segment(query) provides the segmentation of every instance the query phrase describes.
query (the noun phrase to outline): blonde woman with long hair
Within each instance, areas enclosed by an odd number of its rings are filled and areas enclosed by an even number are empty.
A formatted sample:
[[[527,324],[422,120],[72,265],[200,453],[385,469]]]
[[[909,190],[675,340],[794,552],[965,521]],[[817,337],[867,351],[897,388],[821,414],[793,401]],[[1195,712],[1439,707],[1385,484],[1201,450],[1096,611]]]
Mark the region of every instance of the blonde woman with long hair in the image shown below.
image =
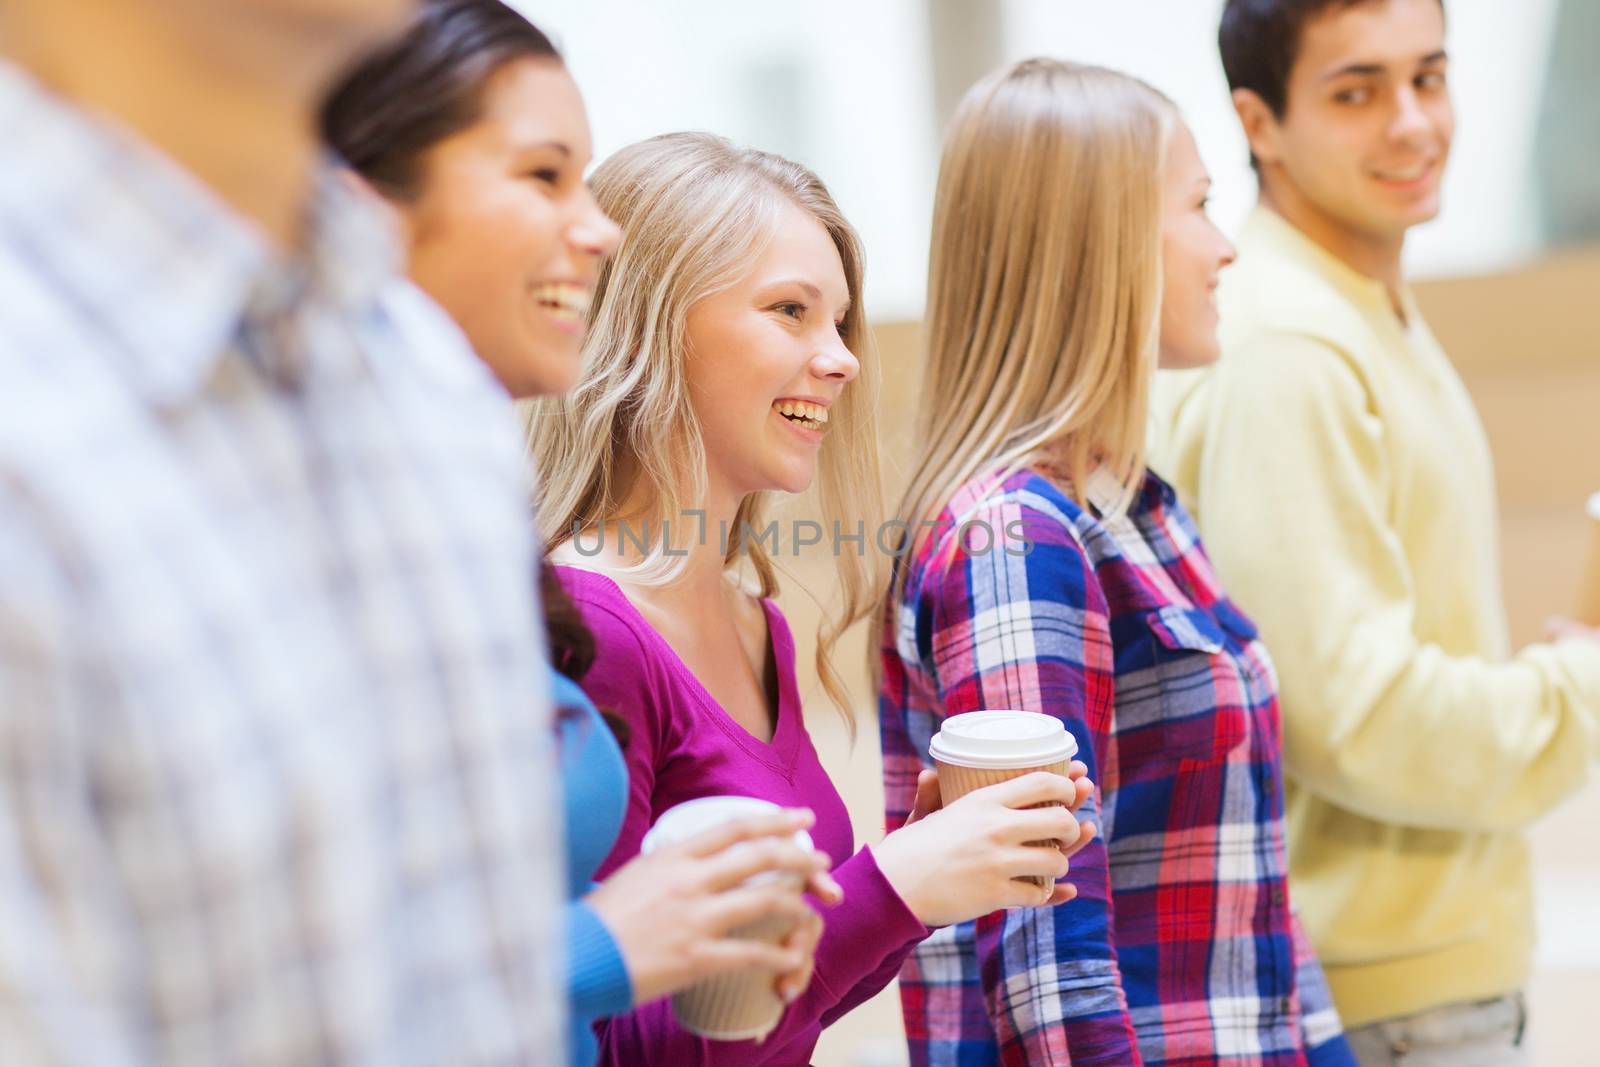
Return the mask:
[[[530,435],[544,494],[538,511],[562,580],[596,637],[596,658],[583,683],[596,702],[629,722],[629,806],[619,841],[599,873],[630,859],[656,816],[682,801],[711,794],[748,795],[816,812],[812,836],[833,861],[843,901],[827,909],[813,979],[765,1041],[707,1042],[683,1030],[660,1001],[602,1025],[603,1063],[807,1063],[821,1027],[884,987],[929,928],[1005,908],[1069,899],[1070,885],[1043,890],[1023,877],[1059,878],[1067,871],[1064,854],[1024,843],[1056,838],[1068,854],[1086,838],[1069,810],[1088,796],[1088,783],[1041,774],[977,792],[939,812],[928,780],[905,829],[856,852],[847,811],[816,756],[801,715],[792,635],[772,599],[779,581],[764,535],[766,494],[802,492],[819,480],[826,522],[873,522],[878,509],[874,411],[878,374],[861,301],[862,261],[858,239],[820,181],[802,166],[704,134],[675,134],[633,145],[609,159],[592,175],[593,194],[626,235],[597,286],[580,385],[566,397],[542,399],[530,412]],[[869,556],[843,558],[844,610],[818,637],[821,678],[842,699],[829,659],[841,626],[871,607],[879,587]],[[754,591],[734,580],[742,563],[755,575]]]
[[[914,1063],[1280,1065],[1351,1063],[1320,971],[1289,911],[1276,691],[1271,665],[1248,619],[1224,597],[1176,495],[1143,462],[1149,384],[1157,366],[1197,366],[1217,358],[1214,284],[1234,252],[1204,212],[1209,181],[1191,136],[1166,97],[1131,77],[1098,68],[1036,58],[998,71],[969,91],[950,127],[941,164],[932,237],[920,450],[899,516],[922,536],[907,539],[883,614],[881,720],[890,826],[911,812],[930,737],[945,716],[986,707],[1020,708],[1063,718],[1100,789],[1087,814],[1101,820],[1101,835],[1073,863],[1079,899],[1057,908],[1004,912],[942,931],[917,949],[901,977]]]

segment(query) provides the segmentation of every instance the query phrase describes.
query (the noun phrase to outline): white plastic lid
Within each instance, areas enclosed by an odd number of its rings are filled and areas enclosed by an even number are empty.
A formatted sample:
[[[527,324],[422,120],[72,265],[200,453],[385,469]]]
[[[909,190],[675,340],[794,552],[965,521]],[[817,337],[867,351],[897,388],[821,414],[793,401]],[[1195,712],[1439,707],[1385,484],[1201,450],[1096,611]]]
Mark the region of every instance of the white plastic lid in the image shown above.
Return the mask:
[[[647,854],[656,849],[680,842],[732,820],[775,814],[782,810],[777,804],[757,798],[729,795],[697,798],[674,806],[660,816],[641,841],[641,852]],[[809,851],[815,847],[807,831],[799,830],[791,837],[796,845]]]
[[[1078,750],[1077,742],[1058,719],[1046,714],[1014,710],[984,710],[954,715],[944,720],[940,731],[930,740],[929,755],[936,761],[952,765],[980,769],[1005,769],[1048,765],[1070,759]]]

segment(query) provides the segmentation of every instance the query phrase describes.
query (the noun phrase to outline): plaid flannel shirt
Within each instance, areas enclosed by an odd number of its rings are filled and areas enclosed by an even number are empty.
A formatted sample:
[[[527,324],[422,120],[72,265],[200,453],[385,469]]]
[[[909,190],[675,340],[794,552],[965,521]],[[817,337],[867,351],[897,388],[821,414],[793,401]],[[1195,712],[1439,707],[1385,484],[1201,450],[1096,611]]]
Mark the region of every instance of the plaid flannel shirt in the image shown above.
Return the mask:
[[[287,259],[173,162],[0,62],[0,294],[0,1062],[64,1067],[547,1064],[564,1063],[559,812],[520,440],[511,406],[441,311],[396,277],[399,253],[375,209],[325,169],[310,207],[305,253]]]
[[[930,738],[945,715],[985,708],[1017,708],[1057,715],[1075,737],[1099,790],[1080,817],[1097,821],[1100,836],[1072,861],[1078,899],[1053,908],[1012,910],[939,931],[915,951],[900,979],[913,1063],[953,1067],[987,1064],[1240,1065],[1352,1064],[1321,970],[1290,909],[1284,836],[1277,687],[1271,664],[1252,624],[1220,591],[1192,523],[1165,482],[1150,474],[1125,515],[1111,514],[1118,487],[1104,473],[1091,480],[1087,511],[1040,473],[1024,469],[1002,480],[991,472],[956,491],[930,537],[905,561],[906,588],[885,628],[881,722],[889,826],[900,826],[909,811]]]

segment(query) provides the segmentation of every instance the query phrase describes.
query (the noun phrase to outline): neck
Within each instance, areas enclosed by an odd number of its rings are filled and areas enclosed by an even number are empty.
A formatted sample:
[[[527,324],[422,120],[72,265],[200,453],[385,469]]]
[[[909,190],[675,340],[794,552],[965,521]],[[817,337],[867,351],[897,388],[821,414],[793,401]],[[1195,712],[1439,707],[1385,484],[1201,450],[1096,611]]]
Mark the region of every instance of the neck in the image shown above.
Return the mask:
[[[4,5],[0,31],[6,53],[52,90],[85,110],[108,116],[181,165],[282,250],[295,251],[302,238],[302,220],[319,151],[313,115],[321,89],[344,50],[329,44],[307,49],[303,41],[268,44],[278,27],[239,26],[248,17],[216,4],[216,26],[200,15],[182,18],[154,13],[145,4],[52,2]]]
[[[651,587],[647,596],[656,603],[670,603],[693,615],[725,608],[726,569],[722,544],[736,535],[736,517],[742,498],[739,494],[710,489],[698,508],[704,513],[703,525],[699,514],[665,515],[646,489],[636,486],[617,514],[605,518],[605,551],[590,561],[598,564],[609,558],[628,565],[641,559],[638,548],[621,533],[624,524],[636,538],[648,535],[650,546],[660,548],[665,533],[671,553],[683,559],[682,572],[669,586]]]
[[[1384,284],[1395,307],[1401,307],[1403,234],[1375,235],[1355,229],[1331,217],[1280,175],[1275,177],[1264,173],[1261,180],[1260,202],[1278,214],[1318,245],[1355,271]]]

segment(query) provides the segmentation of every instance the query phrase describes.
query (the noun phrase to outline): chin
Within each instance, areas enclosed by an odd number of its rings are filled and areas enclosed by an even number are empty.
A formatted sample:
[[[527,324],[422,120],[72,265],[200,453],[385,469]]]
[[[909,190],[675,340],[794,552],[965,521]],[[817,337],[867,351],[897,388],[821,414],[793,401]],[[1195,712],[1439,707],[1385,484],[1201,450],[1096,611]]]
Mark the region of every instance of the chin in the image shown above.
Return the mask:
[[[544,344],[531,351],[523,365],[522,380],[526,388],[514,394],[519,398],[545,395],[564,394],[577,386],[581,377],[581,349],[577,346]]]
[[[1441,208],[1440,198],[1436,195],[1411,209],[1408,225],[1414,226],[1431,221],[1439,215]]]
[[[1219,357],[1218,353],[1212,352],[1203,355],[1163,356],[1158,363],[1158,370],[1169,371],[1181,371],[1198,369],[1209,366],[1216,362]]]
[[[1163,347],[1159,353],[1157,366],[1159,370],[1189,370],[1208,366],[1216,362],[1220,357],[1220,348],[1214,337],[1185,347]]]
[[[766,479],[766,490],[796,495],[806,492],[814,481],[815,473],[814,467],[803,470],[791,470],[772,472],[772,477]]]

